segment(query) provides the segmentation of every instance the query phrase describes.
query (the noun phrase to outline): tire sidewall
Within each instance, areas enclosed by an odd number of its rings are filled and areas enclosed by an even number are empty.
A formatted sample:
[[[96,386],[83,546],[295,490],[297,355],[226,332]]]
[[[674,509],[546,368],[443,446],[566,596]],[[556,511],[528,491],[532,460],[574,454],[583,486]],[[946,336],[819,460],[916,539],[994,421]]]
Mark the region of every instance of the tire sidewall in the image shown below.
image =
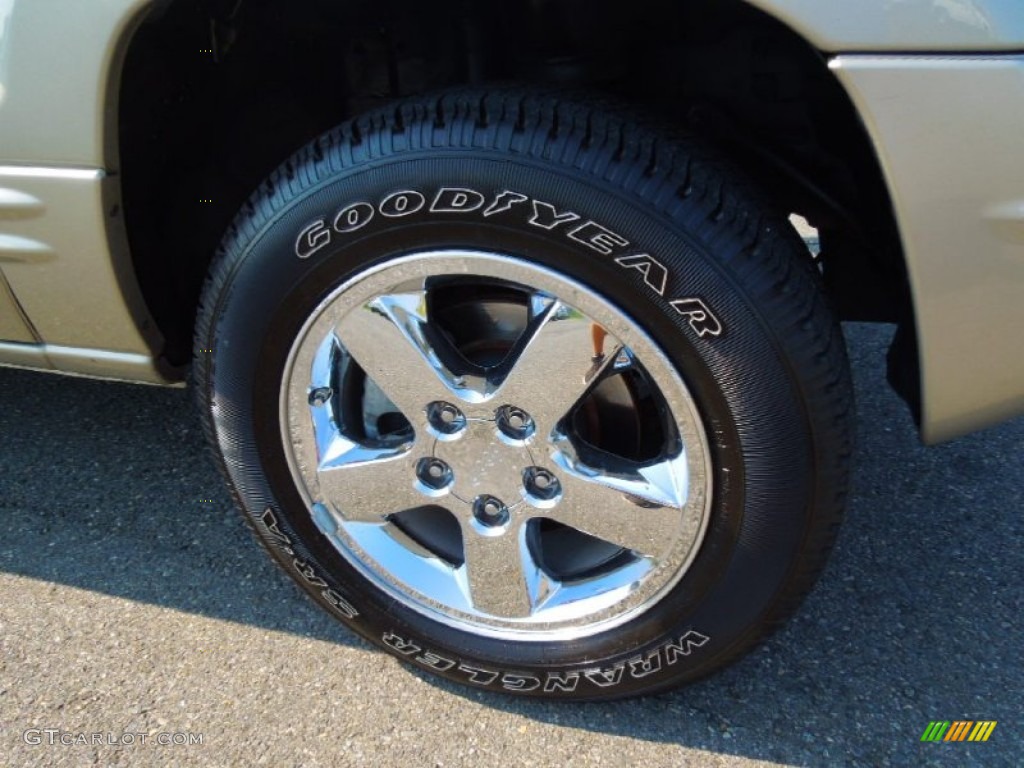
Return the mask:
[[[416,664],[460,681],[512,691],[596,699],[663,687],[703,675],[744,644],[784,583],[806,531],[813,504],[813,445],[796,380],[770,326],[734,270],[723,268],[724,257],[737,256],[741,243],[703,238],[699,227],[686,226],[687,210],[659,210],[647,200],[571,170],[481,151],[402,155],[342,171],[289,203],[247,242],[213,317],[217,353],[209,385],[225,464],[247,512],[279,562],[317,601],[365,637]],[[685,380],[703,421],[711,456],[712,493],[709,524],[700,552],[678,585],[654,607],[619,627],[569,643],[513,642],[473,635],[409,609],[368,584],[320,532],[294,485],[285,456],[280,423],[280,388],[290,348],[310,314],[338,285],[377,264],[411,253],[456,248],[500,253],[557,270],[613,303],[654,339]],[[431,210],[444,189],[472,190],[488,203],[511,191],[525,199],[501,212]],[[698,299],[712,310],[722,329],[713,335],[672,303]],[[377,211],[357,230],[341,233],[333,226],[338,214],[360,203]],[[417,192],[424,205],[402,216],[384,216],[382,206],[400,192]],[[624,241],[581,242],[567,233],[589,222]],[[577,217],[563,225],[544,227],[535,202]],[[330,232],[330,241],[309,254],[300,242],[311,229]]]

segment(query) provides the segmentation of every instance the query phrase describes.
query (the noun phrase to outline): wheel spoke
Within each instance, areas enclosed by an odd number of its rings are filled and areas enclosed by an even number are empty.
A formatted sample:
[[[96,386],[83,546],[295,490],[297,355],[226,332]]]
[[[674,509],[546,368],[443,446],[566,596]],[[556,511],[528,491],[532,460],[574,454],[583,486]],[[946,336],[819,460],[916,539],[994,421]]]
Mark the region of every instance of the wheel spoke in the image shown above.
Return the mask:
[[[415,487],[416,477],[414,468],[419,452],[390,449],[386,450],[366,448],[339,436],[333,441],[331,449],[320,465],[317,475],[322,500],[332,505],[346,521],[371,522],[383,523],[388,515],[434,502],[418,492]]]
[[[595,537],[648,556],[657,555],[678,532],[686,496],[684,457],[616,472],[600,471],[577,462],[564,451],[553,457],[561,470],[559,476],[563,489],[563,498],[557,506],[542,513],[557,521]]]
[[[521,635],[555,642],[561,637],[586,637],[628,615],[640,615],[674,584],[700,547],[707,526],[708,458],[703,427],[684,383],[654,341],[624,312],[556,272],[507,255],[452,249],[414,253],[375,266],[324,301],[293,346],[281,398],[288,411],[282,430],[290,467],[315,524],[337,552],[399,605],[431,617],[455,630],[513,640]],[[651,458],[650,446],[661,446],[661,458]]]
[[[499,369],[506,374],[495,395],[495,402],[512,403],[527,410],[536,422],[539,433],[546,437],[617,357],[622,348],[598,326],[574,309],[556,300],[539,305],[520,340]]]
[[[525,538],[526,520],[514,519],[508,531],[494,536],[482,535],[470,521],[464,521],[462,527],[464,562],[459,574],[470,601],[476,610],[493,615],[511,618],[527,617],[556,588],[542,572],[530,553]]]
[[[459,400],[478,402],[484,398],[482,392],[472,388],[473,382],[468,382],[452,373],[447,363],[455,353],[442,332],[428,321],[426,292],[421,291],[380,296],[350,312],[337,324],[335,331],[346,350],[410,422],[419,423],[425,405],[429,402]]]

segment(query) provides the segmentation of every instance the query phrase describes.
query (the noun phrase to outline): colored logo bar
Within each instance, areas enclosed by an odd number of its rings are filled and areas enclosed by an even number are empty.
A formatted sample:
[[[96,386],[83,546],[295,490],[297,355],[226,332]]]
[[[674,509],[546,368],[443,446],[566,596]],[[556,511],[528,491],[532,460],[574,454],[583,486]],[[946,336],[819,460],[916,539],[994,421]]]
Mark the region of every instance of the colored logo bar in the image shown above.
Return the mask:
[[[974,741],[988,741],[998,721],[931,721],[920,738],[921,742],[930,742],[949,741],[953,742]]]

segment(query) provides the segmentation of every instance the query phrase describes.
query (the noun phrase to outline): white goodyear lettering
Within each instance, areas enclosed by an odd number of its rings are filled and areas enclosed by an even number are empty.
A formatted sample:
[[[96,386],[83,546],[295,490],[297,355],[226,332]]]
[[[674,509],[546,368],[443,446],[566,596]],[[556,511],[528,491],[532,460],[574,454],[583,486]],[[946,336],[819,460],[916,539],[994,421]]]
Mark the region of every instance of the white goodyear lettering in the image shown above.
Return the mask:
[[[686,317],[692,329],[702,338],[706,336],[719,337],[723,331],[723,327],[721,323],[707,305],[699,298],[687,298],[670,301],[670,305],[680,314]]]
[[[537,200],[531,200],[534,213],[529,222],[533,226],[550,231],[559,226],[580,219],[579,215],[573,212],[568,212],[558,213],[553,205]]]
[[[431,213],[459,213],[476,211],[484,205],[485,199],[484,195],[474,190],[463,188],[446,188],[439,190],[430,208]]]
[[[423,208],[426,202],[424,195],[418,191],[408,190],[393,193],[384,198],[378,207],[379,212],[384,216],[390,218],[399,218],[415,214]]]
[[[312,565],[306,561],[297,557],[292,560],[293,566],[308,583],[318,587],[328,587],[327,583],[317,575]]]
[[[260,521],[266,530],[267,534],[279,549],[292,558],[292,566],[302,577],[309,584],[320,589],[320,595],[335,611],[344,618],[350,620],[357,618],[360,614],[353,605],[335,590],[331,588],[323,578],[318,575],[312,564],[298,557],[290,539],[280,528],[278,521],[271,508],[267,507],[260,517]]]
[[[459,663],[458,670],[467,674],[469,682],[483,686],[487,686],[494,682],[500,675],[499,672],[471,666]]]
[[[541,681],[536,677],[530,675],[526,675],[506,673],[502,675],[501,682],[504,689],[512,691],[523,692],[533,691],[540,687]]]
[[[404,656],[409,656],[418,653],[422,650],[421,647],[410,641],[404,639],[398,635],[392,632],[385,632],[382,637],[382,642],[394,651]]]
[[[296,256],[301,259],[306,259],[331,243],[332,235],[323,219],[313,222],[300,232],[295,245]]]
[[[625,669],[624,665],[620,664],[607,669],[597,669],[585,670],[583,674],[588,680],[599,687],[604,688],[618,685],[622,680]]]
[[[307,259],[331,245],[338,236],[351,234],[364,228],[379,215],[387,219],[399,219],[422,212],[438,216],[479,213],[484,219],[521,210],[526,216],[527,225],[546,231],[563,233],[565,237],[603,256],[610,256],[622,268],[639,273],[645,285],[659,297],[665,298],[668,289],[669,269],[650,253],[621,253],[632,245],[627,238],[593,220],[585,220],[575,211],[559,209],[555,204],[512,190],[503,190],[489,198],[480,191],[465,187],[444,186],[429,195],[416,190],[402,190],[387,194],[376,204],[361,200],[341,207],[328,225],[328,218],[318,219],[309,224],[298,234],[295,245],[296,257]],[[668,303],[700,338],[718,338],[724,333],[724,325],[702,298],[692,296],[670,299]]]
[[[546,692],[572,692],[576,690],[580,679],[579,673],[575,672],[567,672],[563,673],[548,673],[545,681],[543,690]]]
[[[603,255],[611,255],[617,247],[629,246],[629,241],[593,221],[589,221],[567,233],[568,237],[586,246]]]
[[[711,639],[697,631],[690,630],[680,637],[678,641],[668,643],[662,648],[665,658],[666,664],[670,666],[676,664],[679,658],[689,656],[693,650],[704,646]]]
[[[339,613],[346,618],[353,619],[359,615],[358,612],[352,605],[333,589],[326,589],[320,593],[328,603]]]
[[[374,218],[375,210],[370,204],[363,202],[357,202],[341,210],[334,219],[333,226],[334,230],[340,234],[347,234],[363,228]]]
[[[429,651],[425,651],[422,655],[415,658],[415,661],[425,666],[438,671],[445,671],[449,670],[456,665],[456,661],[438,655]]]
[[[667,287],[668,271],[663,265],[648,254],[639,254],[615,258],[616,263],[627,269],[635,269],[643,275],[645,283],[660,296],[664,296]]]
[[[483,212],[483,217],[489,217],[498,214],[504,213],[510,210],[515,206],[528,201],[529,197],[520,193],[506,190],[498,194],[494,200]]]
[[[648,654],[646,658],[639,658],[633,659],[628,662],[631,677],[635,679],[640,679],[660,671],[662,667],[661,660],[661,654],[660,649]]]
[[[441,672],[457,671],[463,673],[467,682],[484,687],[497,683],[505,690],[517,692],[530,692],[540,690],[549,693],[576,692],[582,679],[600,689],[618,686],[628,679],[640,680],[674,665],[710,641],[709,637],[694,630],[689,630],[677,639],[671,640],[644,655],[611,666],[574,671],[547,672],[543,678],[527,673],[501,672],[458,662],[433,651],[426,650],[418,643],[387,630],[382,636],[383,644],[398,654],[414,661],[427,668]]]

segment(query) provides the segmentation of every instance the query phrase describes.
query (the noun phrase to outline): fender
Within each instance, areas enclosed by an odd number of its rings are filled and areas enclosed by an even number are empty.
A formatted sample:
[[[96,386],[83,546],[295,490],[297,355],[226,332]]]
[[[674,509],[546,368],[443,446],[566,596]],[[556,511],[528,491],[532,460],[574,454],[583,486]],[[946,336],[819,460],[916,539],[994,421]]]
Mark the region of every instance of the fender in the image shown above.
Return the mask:
[[[777,18],[820,50],[831,53],[850,52],[931,52],[980,51],[999,52],[1024,50],[1024,16],[1020,0],[890,0],[879,2],[840,0],[745,0],[751,5]]]

